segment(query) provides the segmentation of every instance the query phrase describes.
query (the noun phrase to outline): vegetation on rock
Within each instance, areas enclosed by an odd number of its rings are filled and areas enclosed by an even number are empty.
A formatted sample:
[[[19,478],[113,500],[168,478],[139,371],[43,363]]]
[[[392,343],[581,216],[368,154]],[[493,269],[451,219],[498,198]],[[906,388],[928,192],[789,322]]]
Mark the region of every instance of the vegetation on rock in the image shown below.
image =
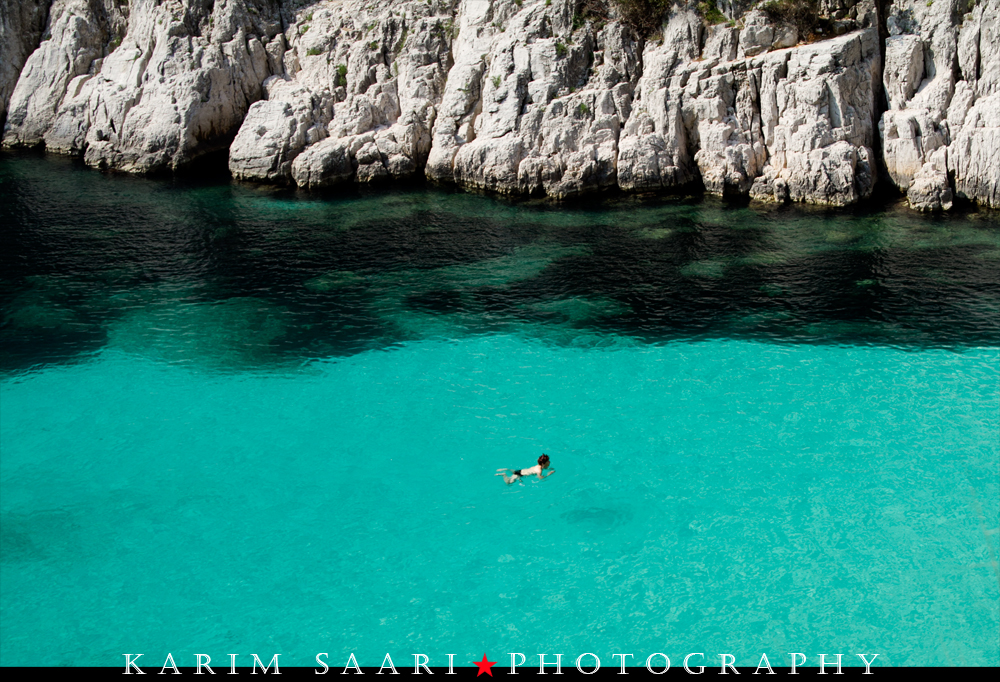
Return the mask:
[[[707,0],[698,3],[697,7],[698,11],[709,25],[724,23],[728,21],[727,17],[719,10],[717,5],[716,0]]]
[[[819,12],[816,0],[773,0],[764,4],[760,8],[772,21],[791,24],[797,28],[800,36],[806,36],[814,31],[819,21]]]
[[[662,26],[663,19],[671,6],[671,0],[614,0],[621,14],[622,20],[629,26],[641,37],[645,38]]]
[[[617,6],[624,22],[632,28],[642,37],[647,37],[662,26],[663,21],[674,3],[674,0],[613,0]],[[718,7],[717,0],[703,0],[696,5],[697,10],[709,25],[727,22],[727,18]]]

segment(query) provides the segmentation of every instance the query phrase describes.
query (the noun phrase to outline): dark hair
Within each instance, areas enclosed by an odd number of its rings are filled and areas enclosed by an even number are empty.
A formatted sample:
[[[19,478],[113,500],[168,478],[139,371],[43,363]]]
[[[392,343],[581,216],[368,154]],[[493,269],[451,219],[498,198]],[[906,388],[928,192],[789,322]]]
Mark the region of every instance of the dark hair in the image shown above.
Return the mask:
[[[545,454],[543,453],[537,460],[539,465],[544,465],[549,463],[549,457]]]

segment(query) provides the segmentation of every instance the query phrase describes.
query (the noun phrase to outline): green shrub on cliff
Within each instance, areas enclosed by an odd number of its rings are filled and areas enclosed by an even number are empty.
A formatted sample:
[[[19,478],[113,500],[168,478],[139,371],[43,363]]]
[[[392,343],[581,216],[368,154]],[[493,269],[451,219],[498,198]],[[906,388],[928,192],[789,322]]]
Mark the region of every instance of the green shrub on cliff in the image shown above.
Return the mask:
[[[706,0],[698,3],[697,7],[698,11],[708,24],[711,25],[727,22],[727,18],[718,8],[716,0]]]
[[[618,7],[624,22],[634,29],[640,36],[647,37],[662,26],[664,20],[676,0],[612,0]],[[727,22],[727,17],[718,9],[717,0],[703,0],[697,4],[697,10],[709,25]]]
[[[627,24],[641,37],[647,37],[652,33],[660,28],[664,18],[672,4],[672,0],[613,0],[618,7],[623,20]]]
[[[819,20],[818,8],[816,0],[773,0],[763,4],[760,8],[772,21],[788,23],[795,26],[802,37],[814,32]]]

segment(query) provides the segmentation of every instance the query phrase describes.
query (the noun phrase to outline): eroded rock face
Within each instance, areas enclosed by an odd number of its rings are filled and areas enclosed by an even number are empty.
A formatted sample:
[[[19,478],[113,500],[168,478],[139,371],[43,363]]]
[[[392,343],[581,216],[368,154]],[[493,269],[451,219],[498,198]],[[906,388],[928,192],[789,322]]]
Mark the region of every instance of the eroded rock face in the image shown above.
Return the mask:
[[[47,21],[50,2],[46,0],[21,0],[17,2],[5,2],[0,5],[0,128],[6,119],[7,106],[21,71],[27,59],[38,46]]]
[[[690,74],[674,74],[676,67],[692,63],[697,58],[703,26],[699,18],[692,12],[683,12],[672,17],[664,29],[663,44],[648,43],[643,53],[643,73],[636,86],[636,101],[625,125],[620,143],[619,168],[619,185],[626,190],[655,190],[685,185],[697,179],[697,170],[694,161],[698,141],[690,139],[697,129],[693,111],[684,112],[680,96]],[[707,42],[715,51],[726,52],[728,58],[734,57],[732,34]]]
[[[488,54],[476,54],[474,45],[459,43],[458,57],[468,63],[478,60],[483,64],[476,101],[469,100],[456,118],[443,116],[435,130],[435,142],[444,137],[443,146],[455,150],[450,170],[443,159],[432,170],[440,178],[452,177],[459,184],[509,193],[544,194],[559,198],[616,185],[619,132],[630,111],[633,85],[637,77],[637,42],[620,24],[612,23],[599,28],[590,20],[573,29],[573,2],[525,4],[510,16],[498,21],[503,31],[492,34]],[[469,32],[479,33],[470,17]]]
[[[359,39],[334,5],[321,2],[311,8],[310,24],[341,41],[330,48],[336,56],[325,61],[346,66],[346,81],[329,114],[320,115],[305,106],[275,108],[268,118],[294,117],[295,125],[278,125],[283,144],[274,144],[253,110],[230,152],[234,175],[269,180],[288,175],[300,186],[316,187],[351,178],[363,182],[423,171],[434,180],[511,194],[541,194],[561,198],[614,186],[629,190],[663,189],[701,181],[710,192],[748,195],[761,177],[754,195],[761,198],[847,204],[869,195],[874,184],[874,84],[878,82],[878,46],[873,28],[819,43],[785,49],[796,37],[788,25],[763,31],[763,14],[742,30],[725,26],[706,27],[694,10],[674,11],[659,41],[642,41],[620,22],[575,17],[576,2],[512,2],[465,0],[456,4],[450,66],[425,47],[423,60],[441,71],[404,112],[398,66],[407,49],[375,57],[356,47]],[[307,73],[303,42],[283,77],[307,88],[290,97],[268,87],[268,101],[253,105],[263,111],[277,97],[292,104],[323,90],[335,77],[326,66]],[[423,5],[402,4],[390,9],[378,5],[361,20],[373,32],[397,41],[400,23],[428,17]],[[414,101],[435,113],[433,118],[416,109]],[[269,158],[265,164],[252,159],[257,152]],[[430,145],[422,135],[430,128]]]
[[[769,159],[751,191],[752,197],[782,199],[783,191],[793,201],[842,205],[853,203],[870,195],[874,187],[877,166],[873,150],[875,109],[874,88],[879,79],[879,55],[876,29],[872,27],[790,51],[784,64],[774,52],[765,58],[761,90],[762,127]]]
[[[314,188],[353,178],[365,182],[410,176],[423,170],[431,147],[431,132],[452,62],[450,47],[455,32],[450,4],[380,0],[362,4],[332,1],[311,3],[294,13],[283,37],[289,47],[282,58],[283,71],[266,83],[266,100],[253,105],[231,148],[229,164],[234,176],[245,179],[288,182]]]
[[[599,31],[592,21],[573,29],[575,3],[561,0],[547,4],[540,0],[522,3],[464,0],[446,8],[421,2],[377,2],[362,9],[329,1],[309,7],[309,31],[303,32],[304,13],[286,33],[295,59],[287,59],[283,78],[299,88],[268,88],[267,101],[254,106],[262,110],[278,98],[291,104],[329,92],[334,103],[328,112],[296,117],[299,127],[314,131],[313,135],[290,132],[285,146],[269,144],[266,148],[296,157],[289,165],[249,162],[259,124],[253,110],[232,148],[229,165],[236,176],[272,180],[275,172],[310,188],[350,178],[365,182],[425,172],[432,179],[508,193],[539,193],[561,197],[616,184],[617,143],[622,122],[627,118],[638,58],[635,37],[621,24],[610,22]],[[329,39],[328,44],[312,45],[304,39],[314,32]]]
[[[934,0],[895,0],[884,23],[891,35],[882,44],[875,0],[819,0],[823,21],[810,28],[783,23],[748,1],[720,0],[716,6],[735,22],[709,25],[691,3],[678,2],[666,15],[661,29],[641,38],[621,18],[613,2],[565,0],[107,0],[1,0],[0,119],[6,114],[4,145],[43,145],[52,150],[83,155],[90,165],[142,172],[178,167],[206,152],[228,147],[230,172],[239,179],[317,188],[341,182],[375,182],[424,174],[433,180],[512,194],[537,194],[560,198],[616,187],[630,192],[703,185],[708,192],[775,200],[847,205],[871,194],[880,164],[873,149],[880,147],[889,181],[904,190],[914,208],[948,208],[956,196],[1000,207],[1000,0]]]
[[[950,176],[954,178],[954,194],[991,206],[1000,206],[1000,36],[1000,0],[984,0],[970,9],[965,0],[937,1],[930,4],[916,0],[898,0],[892,5],[887,23],[891,36],[886,40],[884,86],[890,107],[879,122],[885,164],[892,182],[905,192],[912,207],[924,210],[950,209],[953,196]]]
[[[774,47],[774,32],[761,39],[759,20],[741,30],[718,25],[710,29],[701,55],[694,51],[702,27],[698,15],[677,13],[670,19],[662,45],[647,45],[643,61],[645,66],[633,111],[622,136],[619,175],[623,189],[659,189],[684,184],[700,177],[706,189],[717,194],[748,195],[761,200],[798,201],[844,205],[869,195],[874,184],[874,84],[878,82],[879,55],[876,28],[868,28],[825,41],[784,49]]]
[[[58,0],[52,4],[49,14],[47,37],[26,61],[9,100],[3,139],[4,144],[14,146],[34,146],[42,143],[45,134],[51,127],[71,81],[79,76],[86,76],[103,53],[103,45],[111,39],[90,2],[86,0]]]
[[[955,191],[959,196],[993,207],[1000,207],[1000,48],[1000,0],[988,0],[965,16],[959,34],[958,57],[962,78],[958,83],[948,109],[952,141],[948,151],[948,170],[954,174]]]
[[[56,0],[51,7],[47,37],[27,61],[11,96],[3,142],[10,147],[43,144],[54,151],[82,154],[89,165],[141,172],[178,167],[207,152],[225,146],[242,121],[250,104],[262,95],[261,83],[270,75],[267,44],[281,26],[277,0],[225,0],[215,3],[145,0],[134,0],[126,6],[111,0]]]

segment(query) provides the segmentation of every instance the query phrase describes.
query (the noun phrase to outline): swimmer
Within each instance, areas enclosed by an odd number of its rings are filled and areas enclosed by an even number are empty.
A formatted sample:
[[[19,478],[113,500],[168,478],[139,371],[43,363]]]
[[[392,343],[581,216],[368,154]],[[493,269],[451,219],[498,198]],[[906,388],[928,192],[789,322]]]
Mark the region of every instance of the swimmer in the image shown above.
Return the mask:
[[[555,470],[553,469],[546,474],[542,472],[550,467],[550,459],[544,452],[538,459],[538,464],[530,468],[518,470],[513,470],[505,468],[497,470],[496,476],[503,476],[505,483],[509,485],[523,477],[537,475],[539,479],[543,479],[552,475]],[[510,476],[506,476],[509,470]]]

